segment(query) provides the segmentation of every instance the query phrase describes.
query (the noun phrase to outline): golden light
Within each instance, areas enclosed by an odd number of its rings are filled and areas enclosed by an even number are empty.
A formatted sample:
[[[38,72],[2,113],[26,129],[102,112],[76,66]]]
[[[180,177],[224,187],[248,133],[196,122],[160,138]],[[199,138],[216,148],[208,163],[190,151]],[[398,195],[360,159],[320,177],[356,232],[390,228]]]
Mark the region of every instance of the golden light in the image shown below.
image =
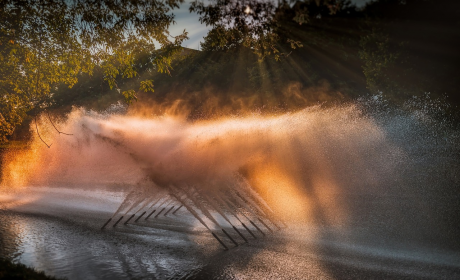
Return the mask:
[[[3,186],[13,189],[23,186],[95,186],[119,184],[134,185],[147,176],[157,185],[197,186],[203,190],[236,187],[235,174],[245,179],[268,204],[278,216],[295,222],[302,221],[313,222],[320,219],[331,225],[347,225],[347,209],[340,199],[342,192],[354,187],[359,178],[359,184],[371,183],[375,169],[363,174],[363,166],[370,160],[380,173],[388,160],[384,157],[377,158],[368,152],[366,145],[380,146],[385,150],[393,149],[384,139],[380,130],[371,120],[361,117],[355,106],[327,109],[316,107],[296,112],[269,116],[260,114],[243,117],[230,117],[191,122],[180,116],[147,117],[145,107],[140,117],[134,114],[120,115],[105,115],[79,110],[72,112],[66,122],[56,124],[63,130],[74,135],[70,136],[59,135],[45,122],[39,122],[42,137],[52,145],[49,149],[36,137],[28,149],[9,153],[3,167]]]
[[[276,215],[285,220],[296,221],[312,221],[311,213],[312,209],[308,198],[301,190],[302,188],[294,179],[284,172],[282,167],[275,162],[270,162],[268,163],[262,163],[254,168],[249,175],[250,183],[271,207]]]
[[[252,12],[251,8],[248,6],[245,7],[247,8],[243,11],[247,14],[248,14]]]

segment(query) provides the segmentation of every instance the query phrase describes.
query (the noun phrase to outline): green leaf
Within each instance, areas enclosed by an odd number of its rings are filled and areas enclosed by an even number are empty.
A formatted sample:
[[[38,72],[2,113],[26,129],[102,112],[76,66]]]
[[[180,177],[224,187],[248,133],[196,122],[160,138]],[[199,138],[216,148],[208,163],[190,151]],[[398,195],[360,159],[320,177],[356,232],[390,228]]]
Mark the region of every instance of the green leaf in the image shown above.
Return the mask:
[[[141,81],[140,84],[140,90],[144,92],[154,92],[154,89],[153,80],[144,80],[146,81]]]
[[[125,101],[128,105],[132,104],[133,101],[137,101],[137,96],[135,94],[137,93],[133,90],[127,90],[122,92],[123,97],[124,95]]]

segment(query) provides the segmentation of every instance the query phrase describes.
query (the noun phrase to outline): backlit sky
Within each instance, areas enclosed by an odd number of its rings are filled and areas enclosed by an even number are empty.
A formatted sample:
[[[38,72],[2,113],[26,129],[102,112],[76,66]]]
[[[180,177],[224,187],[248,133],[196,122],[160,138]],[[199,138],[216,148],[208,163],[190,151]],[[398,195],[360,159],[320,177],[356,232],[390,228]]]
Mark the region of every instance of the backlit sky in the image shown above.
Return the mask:
[[[188,9],[189,9],[191,0],[186,0],[184,4],[182,4],[180,8],[173,11],[176,16],[176,24],[170,28],[172,35],[177,35],[181,33],[185,28],[188,33],[189,39],[184,42],[183,46],[194,49],[199,49],[199,43],[208,32],[209,28],[204,25],[200,24],[198,15],[194,13],[190,13]],[[371,0],[351,0],[351,2],[356,4],[359,7],[363,7],[365,3]]]

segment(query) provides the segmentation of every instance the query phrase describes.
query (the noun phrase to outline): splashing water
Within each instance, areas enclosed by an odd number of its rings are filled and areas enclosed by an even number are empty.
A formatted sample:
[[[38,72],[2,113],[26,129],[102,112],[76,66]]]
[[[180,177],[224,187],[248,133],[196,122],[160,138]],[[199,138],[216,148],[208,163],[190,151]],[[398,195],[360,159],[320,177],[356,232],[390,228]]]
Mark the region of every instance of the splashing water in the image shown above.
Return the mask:
[[[65,122],[58,124],[61,130],[73,134],[72,138],[56,134],[44,119],[39,123],[42,135],[53,145],[49,150],[41,144],[39,139],[34,139],[29,150],[10,156],[3,168],[3,187],[9,189],[22,185],[31,187],[36,185],[78,187],[124,188],[135,191],[128,196],[129,201],[145,201],[144,193],[168,192],[181,189],[185,192],[192,192],[191,185],[206,193],[224,193],[229,189],[236,191],[247,186],[279,216],[289,221],[318,222],[343,228],[350,228],[374,223],[377,215],[380,225],[372,225],[375,229],[407,233],[409,237],[432,238],[440,233],[444,242],[458,246],[456,238],[460,231],[456,221],[460,180],[460,132],[434,113],[439,104],[415,101],[408,102],[404,108],[393,108],[378,96],[350,104],[332,107],[315,106],[300,111],[272,116],[256,115],[190,122],[181,118],[165,116],[148,119],[120,113],[99,113],[74,110]],[[404,197],[409,208],[394,204],[394,211],[379,205],[363,205],[355,202],[358,196],[379,196],[383,201],[395,196]],[[146,178],[151,182],[135,187],[136,183]],[[125,211],[132,204],[120,206],[119,211]],[[409,233],[418,225],[417,233]],[[203,213],[212,221],[211,214]],[[377,213],[386,213],[383,217]]]

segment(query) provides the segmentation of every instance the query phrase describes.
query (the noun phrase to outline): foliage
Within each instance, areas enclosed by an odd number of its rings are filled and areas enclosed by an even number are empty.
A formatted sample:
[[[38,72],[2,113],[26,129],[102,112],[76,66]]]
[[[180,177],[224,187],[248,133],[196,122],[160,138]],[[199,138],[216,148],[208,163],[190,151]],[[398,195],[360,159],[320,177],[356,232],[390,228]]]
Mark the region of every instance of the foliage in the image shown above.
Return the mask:
[[[391,77],[389,70],[396,64],[400,54],[396,51],[391,51],[390,39],[388,35],[387,35],[374,29],[371,32],[361,37],[359,56],[363,63],[363,73],[366,78],[367,88],[374,94],[381,92],[387,92],[393,90],[395,90],[396,86]]]
[[[51,277],[46,275],[42,272],[38,272],[22,264],[15,264],[8,260],[0,258],[0,279],[13,279],[46,280],[50,280],[58,278]]]
[[[186,32],[174,37],[169,34],[168,29],[174,22],[174,15],[169,12],[184,0],[106,0],[96,1],[74,0],[70,1],[60,0],[5,0],[0,3],[0,77],[0,121],[2,125],[0,131],[0,141],[5,141],[7,137],[22,120],[27,112],[43,110],[50,106],[53,93],[61,86],[73,87],[81,73],[92,74],[95,65],[103,69],[103,78],[111,88],[118,88],[117,77],[130,79],[136,77],[138,70],[135,66],[136,61],[143,57],[147,57],[144,64],[161,72],[170,72],[171,56],[180,51],[181,43],[188,37]],[[122,92],[128,103],[135,99],[134,88]]]
[[[244,0],[216,0],[206,4],[198,0],[195,0],[190,7],[190,11],[200,14],[200,22],[212,27],[201,45],[203,51],[234,51],[241,47],[251,49],[262,61],[267,57],[272,57],[278,61],[283,57],[287,56],[289,49],[295,49],[303,46],[302,42],[291,36],[291,24],[286,24],[287,21],[295,22],[301,25],[310,21],[310,12],[309,7],[316,6],[312,10],[325,9],[330,15],[334,15],[344,7],[350,5],[350,0],[317,0],[295,1],[278,1],[277,5],[272,1]],[[286,17],[292,11],[295,15]],[[291,2],[292,6],[287,2]]]
[[[215,0],[208,2],[193,1],[190,10],[199,14],[201,22],[212,27],[201,45],[203,52],[181,51],[180,45],[186,37],[186,32],[174,38],[166,31],[174,19],[170,11],[182,0],[103,0],[99,1],[65,0],[18,1],[4,0],[0,5],[0,141],[4,141],[27,114],[37,114],[40,110],[62,108],[64,112],[73,105],[84,106],[101,109],[122,97],[129,103],[146,96],[157,103],[182,100],[195,104],[204,104],[218,95],[220,105],[247,97],[254,106],[287,103],[284,95],[287,90],[297,103],[323,101],[327,98],[313,96],[314,90],[306,89],[319,87],[328,94],[339,98],[381,91],[396,98],[430,91],[435,94],[448,92],[450,100],[457,100],[459,54],[458,1],[440,0],[376,0],[368,3],[363,10],[358,9],[348,0],[307,0],[301,1]],[[212,96],[205,92],[209,89],[219,90]],[[168,74],[160,77],[155,72]]]
[[[205,4],[196,0],[190,5],[190,11],[200,14],[200,22],[213,27],[209,32],[201,46],[203,51],[235,50],[240,47],[244,47],[252,50],[262,60],[268,56],[272,56],[278,61],[284,53],[280,49],[278,45],[280,38],[280,27],[278,24],[276,16],[277,7],[273,2],[269,1],[247,0],[249,1],[229,0],[218,0],[210,4]],[[301,43],[291,39],[290,44],[295,47],[301,47]]]
[[[459,34],[454,25],[439,18],[434,23],[427,20],[433,18],[430,11],[436,1],[428,0],[421,4],[397,4],[406,14],[397,13],[402,20],[371,18],[367,9],[359,10],[348,1],[334,1],[339,8],[332,11],[329,5],[312,0],[295,2],[292,6],[276,6],[273,20],[277,22],[274,30],[278,39],[276,47],[286,54],[282,60],[262,59],[252,49],[242,45],[245,35],[230,24],[215,25],[207,35],[201,51],[174,66],[173,76],[157,81],[155,95],[148,95],[156,103],[173,104],[177,99],[186,104],[191,111],[204,112],[209,108],[230,106],[257,109],[272,105],[281,107],[294,108],[312,104],[319,101],[350,99],[364,94],[382,92],[390,101],[403,103],[410,96],[421,95],[430,90],[435,97],[448,92],[450,100],[455,102],[458,85],[458,56],[450,55],[457,52],[453,43],[455,39],[448,34]],[[212,19],[213,14],[229,16],[224,10],[211,10],[217,2],[210,6],[204,6],[205,16]],[[294,46],[289,46],[289,38],[302,43],[302,48],[291,53]],[[414,21],[412,12],[420,9],[424,4],[425,10]],[[293,20],[302,11],[305,20],[301,25]],[[444,14],[443,6],[435,8],[436,13]],[[387,1],[380,0],[372,2],[372,7],[378,3],[383,4]],[[212,99],[216,100],[214,107],[208,105]],[[443,56],[453,61],[443,60]],[[450,50],[449,54],[442,50]],[[141,99],[147,95],[139,95]]]

